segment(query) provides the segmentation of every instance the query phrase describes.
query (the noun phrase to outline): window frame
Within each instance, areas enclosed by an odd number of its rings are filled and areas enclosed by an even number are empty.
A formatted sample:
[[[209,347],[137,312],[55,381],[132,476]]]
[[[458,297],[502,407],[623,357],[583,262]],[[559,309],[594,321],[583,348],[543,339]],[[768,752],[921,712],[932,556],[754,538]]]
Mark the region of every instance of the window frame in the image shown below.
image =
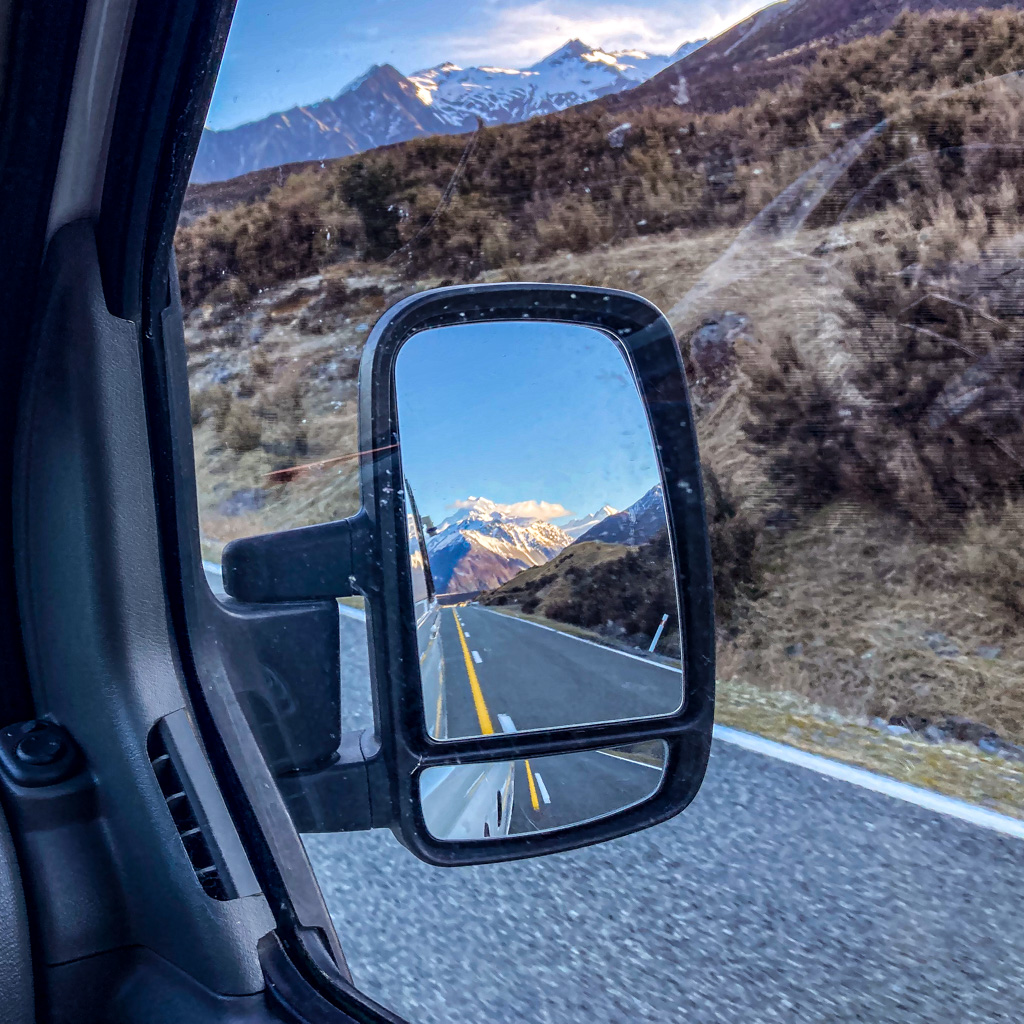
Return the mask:
[[[106,300],[110,313],[137,324],[160,530],[162,579],[172,618],[169,625],[199,730],[217,782],[278,925],[259,948],[270,999],[295,1020],[358,1020],[398,1024],[402,1020],[355,989],[315,875],[259,747],[241,712],[229,681],[254,666],[239,655],[242,644],[219,645],[219,638],[237,612],[216,598],[206,581],[200,548],[182,313],[173,250],[174,233],[234,11],[234,0],[184,0],[174,4],[139,5],[132,23],[118,95],[96,234]],[[314,619],[324,614],[322,605],[307,609]],[[223,651],[218,665],[211,661],[214,648]]]

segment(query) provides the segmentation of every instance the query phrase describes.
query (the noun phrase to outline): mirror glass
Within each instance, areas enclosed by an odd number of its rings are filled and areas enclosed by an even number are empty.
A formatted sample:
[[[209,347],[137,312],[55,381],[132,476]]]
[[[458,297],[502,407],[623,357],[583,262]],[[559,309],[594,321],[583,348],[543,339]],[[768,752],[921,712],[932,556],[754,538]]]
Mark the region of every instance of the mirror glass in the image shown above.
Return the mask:
[[[428,768],[420,776],[421,806],[428,831],[436,839],[450,842],[486,839],[551,831],[602,818],[647,799],[657,791],[664,773],[667,748],[663,740],[591,751],[566,753],[516,761],[489,762]]]
[[[518,321],[435,328],[413,335],[398,354],[396,388],[426,725],[433,738],[446,739],[653,717],[678,711],[683,699],[677,599],[659,467],[646,414],[627,360],[615,339],[595,329],[571,324]]]

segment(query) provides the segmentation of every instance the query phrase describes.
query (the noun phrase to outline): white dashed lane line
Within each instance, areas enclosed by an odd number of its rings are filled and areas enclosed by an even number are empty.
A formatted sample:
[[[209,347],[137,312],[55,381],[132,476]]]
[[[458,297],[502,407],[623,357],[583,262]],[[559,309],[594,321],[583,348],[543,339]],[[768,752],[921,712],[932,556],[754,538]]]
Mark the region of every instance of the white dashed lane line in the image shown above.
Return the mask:
[[[546,805],[551,804],[551,799],[549,793],[540,773],[535,771],[534,776],[535,780],[540,791],[541,798]]]
[[[471,652],[473,660],[477,664],[482,664],[482,658],[478,651],[474,650]]]

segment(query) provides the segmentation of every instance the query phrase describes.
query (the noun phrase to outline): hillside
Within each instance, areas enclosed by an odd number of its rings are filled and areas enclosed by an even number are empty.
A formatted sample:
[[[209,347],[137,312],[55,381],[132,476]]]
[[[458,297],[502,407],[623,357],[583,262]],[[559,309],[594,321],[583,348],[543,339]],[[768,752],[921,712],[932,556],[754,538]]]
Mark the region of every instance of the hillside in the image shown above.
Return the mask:
[[[620,149],[608,136],[623,120],[590,107],[480,133],[446,207],[440,201],[466,140],[419,140],[296,175],[255,202],[197,219],[179,233],[203,526],[210,551],[231,536],[342,515],[356,507],[355,368],[370,325],[392,301],[447,280],[550,280],[630,288],[667,310],[687,359],[706,475],[719,628],[719,674],[750,686],[784,690],[851,716],[940,734],[955,719],[959,736],[1024,738],[1024,472],[1024,167],[1024,109],[1017,69],[1024,67],[1024,17],[1017,11],[903,17],[892,31],[817,55],[800,76],[728,113],[691,114],[673,106],[632,115]],[[559,599],[578,620],[608,613],[595,590]],[[384,217],[396,202],[405,217]]]
[[[918,14],[1020,7],[1020,3],[1008,3],[1004,0],[812,0],[783,0],[770,5],[717,37],[706,46],[627,93],[605,99],[601,104],[606,110],[617,113],[673,104],[692,112],[720,112],[751,102],[760,91],[775,89],[783,83],[794,81],[823,53],[867,36],[876,36],[888,30],[902,13]]]
[[[565,576],[569,569],[588,571],[607,563],[617,563],[627,551],[622,546],[592,542],[578,542],[568,547],[545,564],[524,570],[502,585],[480,596],[479,603],[496,606],[517,605],[528,613],[548,614],[550,604],[566,600],[571,596],[570,580]]]
[[[485,605],[511,608],[559,622],[581,627],[624,642],[647,646],[665,613],[670,614],[670,623],[660,647],[661,653],[678,653],[678,624],[673,580],[666,533],[649,542],[638,546],[580,540],[567,548],[545,565],[523,571],[502,586],[479,596],[479,602]]]
[[[835,211],[885,167],[909,155],[914,139],[988,142],[989,123],[965,101],[935,106],[931,95],[977,88],[981,80],[1024,66],[1024,39],[1019,12],[981,12],[976,15],[904,16],[896,31],[851,43],[816,58],[798,80],[729,113],[694,115],[674,105],[631,113],[628,129],[601,107],[578,108],[523,124],[482,129],[469,140],[434,136],[297,173],[259,198],[202,216],[178,231],[177,244],[184,302],[190,308],[209,297],[252,295],[268,285],[313,274],[331,265],[387,259],[411,280],[428,271],[457,280],[538,260],[560,251],[576,253],[679,229],[698,231],[746,224],[799,175],[885,119],[867,154],[829,190],[828,206]]]

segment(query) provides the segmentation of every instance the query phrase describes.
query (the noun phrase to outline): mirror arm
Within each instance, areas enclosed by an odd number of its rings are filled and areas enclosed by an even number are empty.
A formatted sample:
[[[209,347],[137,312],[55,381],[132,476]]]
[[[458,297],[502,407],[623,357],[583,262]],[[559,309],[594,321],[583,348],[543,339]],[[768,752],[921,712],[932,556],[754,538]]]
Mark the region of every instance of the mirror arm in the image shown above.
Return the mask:
[[[366,578],[367,556],[372,549],[368,516],[361,512],[351,518],[290,530],[239,539],[231,542],[224,549],[222,565],[225,591],[234,599],[251,603],[261,603],[340,598],[359,595],[358,582]]]
[[[314,771],[285,773],[277,776],[277,783],[299,833],[327,833],[360,831],[391,826],[394,817],[390,810],[389,781],[380,746],[371,729],[343,734],[336,762]]]

